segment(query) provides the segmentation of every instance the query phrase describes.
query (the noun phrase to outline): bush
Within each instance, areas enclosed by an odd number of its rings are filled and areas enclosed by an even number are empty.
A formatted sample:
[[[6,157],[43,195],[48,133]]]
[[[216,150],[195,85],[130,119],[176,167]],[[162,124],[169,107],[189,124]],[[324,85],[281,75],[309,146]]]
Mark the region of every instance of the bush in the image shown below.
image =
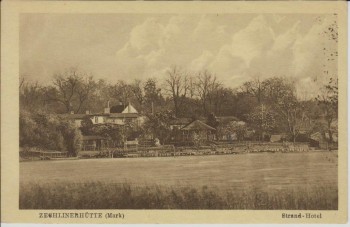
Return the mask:
[[[76,157],[81,149],[82,143],[82,136],[80,131],[73,123],[68,121],[62,120],[61,124],[60,129],[61,132],[65,142],[67,151],[68,151],[68,156],[72,156]]]
[[[21,111],[19,121],[20,125],[20,147],[37,147],[41,149],[51,150],[66,151],[72,156],[76,156],[80,148],[81,144],[81,134],[79,130],[75,127],[74,123],[67,120],[61,118],[54,114],[48,114],[39,112],[37,113],[30,113],[25,111]]]

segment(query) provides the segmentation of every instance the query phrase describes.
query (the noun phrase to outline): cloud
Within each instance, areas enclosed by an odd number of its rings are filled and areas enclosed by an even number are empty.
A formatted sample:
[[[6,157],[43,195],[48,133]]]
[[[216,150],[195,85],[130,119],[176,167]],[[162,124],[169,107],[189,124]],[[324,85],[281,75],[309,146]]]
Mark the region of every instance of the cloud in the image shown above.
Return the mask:
[[[131,80],[136,78],[163,77],[167,68],[176,65],[191,72],[204,70],[208,70],[215,74],[225,85],[233,87],[237,86],[253,77],[258,76],[262,79],[273,76],[281,76],[292,77],[301,86],[306,83],[306,88],[314,89],[311,83],[319,87],[326,78],[324,70],[329,71],[329,75],[337,75],[337,60],[329,61],[326,55],[336,51],[337,47],[336,43],[327,39],[323,32],[337,17],[332,15],[288,14],[265,14],[261,15],[247,14],[208,14],[204,15],[194,14],[168,15],[164,14],[140,15],[123,14],[103,15],[24,15],[21,21],[20,44],[20,73],[28,75],[33,79],[49,83],[55,71],[62,71],[66,68],[76,66],[95,75],[97,79],[104,78],[113,82],[120,79]]]
[[[192,61],[189,68],[196,71],[200,71],[204,69],[209,67],[209,63],[213,60],[214,56],[210,51],[204,50],[200,56]]]
[[[336,43],[327,39],[327,37],[323,35],[325,30],[327,29],[331,22],[331,18],[326,18],[320,23],[316,24],[303,36],[299,35],[293,47],[293,52],[294,56],[293,63],[295,66],[295,72],[296,76],[301,76],[307,74],[310,76],[317,76],[317,74],[322,74],[323,65],[327,65],[327,58],[325,55],[324,48],[335,51],[336,47]],[[329,68],[331,70],[336,70],[334,65]]]
[[[192,65],[200,66],[199,62],[204,62],[208,69],[216,73],[219,78],[223,81],[231,83],[234,86],[241,82],[249,79],[249,72],[251,68],[256,68],[256,65],[252,65],[251,63],[262,56],[266,55],[266,52],[273,46],[274,38],[274,31],[269,27],[265,17],[261,15],[252,19],[248,25],[235,33],[231,35],[231,39],[226,43],[222,44],[217,53],[214,57],[207,52],[203,52],[203,54],[192,62]],[[210,58],[212,62],[208,62]]]
[[[229,81],[231,82],[235,79],[242,80],[242,77],[245,77],[245,71],[247,67],[245,60],[241,57],[236,56],[232,54],[231,46],[229,45],[224,45],[214,59],[209,65],[209,70],[210,70],[215,73],[216,73],[219,79],[225,82]]]
[[[117,51],[116,56],[116,61],[124,75],[129,77],[128,70],[135,67],[143,70],[132,76],[149,77],[164,71],[168,66],[177,64],[182,65],[186,63],[191,57],[191,49],[187,47],[189,46],[188,33],[192,30],[186,17],[181,15],[171,17],[167,23],[161,23],[154,18],[150,18],[146,20],[141,24],[136,26],[131,30],[129,39],[120,50]],[[132,69],[136,73],[137,69]]]
[[[162,47],[168,48],[172,48],[180,45],[186,43],[187,37],[188,27],[186,23],[186,17],[182,16],[174,16],[169,19],[169,20],[164,29],[164,33],[160,34],[161,38]]]
[[[322,50],[325,44],[324,39],[320,34],[325,30],[331,20],[327,19],[317,23],[310,19],[308,28],[301,19],[296,18],[286,30],[283,23],[288,16],[276,16],[272,18],[274,26],[264,15],[259,15],[251,19],[247,25],[235,30],[230,33],[229,23],[220,23],[216,17],[208,15],[198,16],[191,16],[179,15],[170,17],[168,21],[161,22],[154,18],[149,18],[133,28],[130,33],[130,37],[116,54],[116,62],[119,66],[120,71],[128,78],[135,76],[142,77],[162,77],[166,69],[174,65],[193,71],[209,70],[228,86],[237,86],[253,77],[258,76],[262,79],[274,76],[282,76],[293,77],[300,86],[303,82],[309,84],[315,74],[320,74],[324,58]],[[334,50],[337,46],[328,46]],[[280,26],[280,30],[276,30]]]
[[[158,34],[163,32],[163,26],[157,22],[155,18],[150,18],[146,20],[145,20],[143,24],[137,26],[131,31],[130,38],[128,45],[139,54],[144,54],[148,53],[153,50],[158,48],[160,44],[160,38]]]
[[[249,65],[252,59],[260,55],[264,52],[268,50],[273,45],[274,35],[272,28],[268,24],[264,16],[260,15],[260,16],[256,17],[249,23],[247,27],[239,31],[233,35],[232,40],[231,46],[232,50],[231,51],[232,55],[243,58],[246,64]]]
[[[226,30],[227,26],[225,25],[219,25],[214,23],[212,18],[206,15],[203,15],[199,20],[195,28],[190,36],[191,41],[194,45],[199,46],[213,52],[217,52],[222,44],[223,43],[228,43],[230,40],[230,35]]]
[[[259,55],[252,59],[250,66],[247,70],[249,75],[258,76],[262,79],[274,76],[294,76],[294,64],[292,64],[294,57],[292,48],[298,36],[299,32],[299,26],[300,22],[298,20],[291,28],[273,38],[272,45],[264,51]]]
[[[285,50],[289,50],[296,40],[300,31],[300,21],[297,21],[292,27],[292,28],[288,30],[284,33],[276,37],[275,37],[273,46],[272,46],[271,50],[268,51],[268,55],[272,55],[276,53],[284,52]]]

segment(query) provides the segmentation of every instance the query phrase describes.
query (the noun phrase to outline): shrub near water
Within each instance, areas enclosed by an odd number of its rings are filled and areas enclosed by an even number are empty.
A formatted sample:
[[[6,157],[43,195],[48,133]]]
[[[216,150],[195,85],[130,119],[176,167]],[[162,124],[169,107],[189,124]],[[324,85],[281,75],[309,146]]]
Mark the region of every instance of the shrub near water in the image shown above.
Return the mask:
[[[240,209],[263,210],[275,209],[312,210],[334,210],[338,209],[338,192],[336,188],[328,187],[301,188],[270,191],[267,192],[256,188],[249,189],[242,191],[226,191],[215,188],[209,188],[205,186],[201,188],[183,187],[145,186],[139,187],[128,184],[118,184],[95,182],[89,183],[43,184],[41,185],[32,183],[20,186],[20,209]]]
[[[30,148],[36,147],[42,150],[46,150],[67,151],[69,156],[77,156],[81,146],[81,142],[82,136],[80,130],[76,127],[74,123],[70,121],[55,114],[50,114],[43,112],[33,112],[21,111],[19,120],[20,132],[20,146]]]

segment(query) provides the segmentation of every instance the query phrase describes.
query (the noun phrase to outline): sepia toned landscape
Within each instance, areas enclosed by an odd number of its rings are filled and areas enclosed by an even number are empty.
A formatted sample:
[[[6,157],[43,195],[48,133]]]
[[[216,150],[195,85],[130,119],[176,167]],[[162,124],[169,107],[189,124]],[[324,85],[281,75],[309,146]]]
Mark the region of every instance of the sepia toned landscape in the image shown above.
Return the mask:
[[[20,122],[19,141],[20,178],[19,209],[185,209],[224,210],[338,210],[338,27],[336,14],[207,14],[200,15],[134,14],[73,14],[69,15],[51,14],[22,14],[20,20]]]

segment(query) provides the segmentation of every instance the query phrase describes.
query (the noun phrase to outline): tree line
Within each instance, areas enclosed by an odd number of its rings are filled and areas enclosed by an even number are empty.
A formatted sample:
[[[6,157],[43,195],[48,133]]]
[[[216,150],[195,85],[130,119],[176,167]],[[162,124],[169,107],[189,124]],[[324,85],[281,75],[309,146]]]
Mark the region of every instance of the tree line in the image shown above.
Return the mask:
[[[121,103],[130,103],[141,113],[148,116],[153,113],[166,113],[167,117],[206,118],[211,114],[215,116],[234,116],[247,123],[256,132],[257,138],[261,140],[274,133],[287,133],[294,142],[301,132],[323,131],[328,133],[331,139],[334,131],[332,123],[337,119],[338,97],[338,87],[336,79],[330,78],[329,83],[322,87],[317,97],[302,100],[298,96],[294,82],[286,77],[273,77],[263,80],[256,78],[247,82],[236,88],[230,88],[226,86],[212,73],[206,70],[199,72],[191,73],[175,66],[166,72],[162,80],[151,78],[145,80],[137,79],[131,82],[120,80],[115,83],[109,83],[102,79],[97,80],[92,76],[81,72],[76,69],[71,69],[55,75],[51,84],[46,86],[28,82],[23,79],[20,84],[20,109],[31,113],[40,112],[53,114],[70,113],[84,113],[88,111],[95,113],[102,112],[108,101],[112,105]],[[160,114],[157,120],[168,119],[164,114]]]
[[[81,72],[76,69],[70,69],[55,75],[51,84],[47,86],[40,85],[39,83],[31,83],[22,78],[20,85],[20,100],[21,108],[29,110],[41,110],[52,113],[85,113],[86,111],[99,112],[106,106],[109,100],[111,104],[126,103],[130,102],[139,112],[144,113],[152,112],[152,106],[154,112],[172,109],[176,117],[186,117],[196,115],[203,116],[213,112],[217,115],[230,115],[236,110],[230,106],[233,100],[237,98],[235,89],[227,88],[218,80],[216,76],[208,71],[198,72],[191,75],[180,68],[176,66],[166,72],[165,79],[160,81],[154,78],[143,80],[137,79],[128,83],[123,80],[114,83],[110,83],[102,79],[96,80],[90,75]]]

